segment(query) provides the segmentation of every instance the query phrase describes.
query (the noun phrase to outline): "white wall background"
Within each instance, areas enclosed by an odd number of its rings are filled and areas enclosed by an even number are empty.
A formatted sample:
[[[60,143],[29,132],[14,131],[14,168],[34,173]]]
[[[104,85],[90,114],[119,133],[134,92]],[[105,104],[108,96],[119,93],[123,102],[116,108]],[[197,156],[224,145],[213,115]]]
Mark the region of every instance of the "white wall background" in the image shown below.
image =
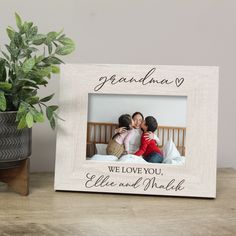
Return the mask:
[[[219,131],[218,162],[218,167],[236,167],[236,160],[234,151],[236,127],[236,111],[235,107],[236,99],[235,86],[236,88],[235,69],[236,41],[236,1],[232,0],[167,0],[163,1],[159,0],[86,0],[49,0],[34,1],[26,0],[0,0],[0,43],[2,48],[7,39],[5,28],[9,25],[15,25],[13,12],[17,11],[24,19],[34,21],[42,33],[63,28],[66,34],[75,40],[77,47],[76,53],[65,58],[66,62],[81,63],[109,63],[183,65],[212,65],[220,67]],[[46,123],[35,126],[33,132],[33,153],[31,164],[31,171],[54,171],[56,132],[51,131],[49,125]],[[58,93],[59,88],[58,77],[54,77],[47,88],[41,91],[42,96],[50,94],[54,92]],[[58,98],[56,95],[52,103],[57,103]]]
[[[186,114],[187,98],[183,96],[150,96],[128,95],[114,95],[90,94],[88,98],[89,98],[88,109],[88,121],[97,122],[107,122],[118,123],[119,116],[126,113],[131,115],[137,111],[141,112],[145,116],[153,116],[156,118],[159,125],[186,127]]]

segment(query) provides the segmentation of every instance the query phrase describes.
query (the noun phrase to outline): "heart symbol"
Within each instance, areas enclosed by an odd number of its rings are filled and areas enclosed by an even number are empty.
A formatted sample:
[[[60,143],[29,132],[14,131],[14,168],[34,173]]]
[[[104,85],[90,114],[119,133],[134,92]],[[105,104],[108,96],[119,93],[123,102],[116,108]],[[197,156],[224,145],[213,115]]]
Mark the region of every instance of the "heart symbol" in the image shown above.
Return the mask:
[[[176,78],[175,82],[177,87],[181,86],[184,81],[184,78],[178,79],[180,78]]]

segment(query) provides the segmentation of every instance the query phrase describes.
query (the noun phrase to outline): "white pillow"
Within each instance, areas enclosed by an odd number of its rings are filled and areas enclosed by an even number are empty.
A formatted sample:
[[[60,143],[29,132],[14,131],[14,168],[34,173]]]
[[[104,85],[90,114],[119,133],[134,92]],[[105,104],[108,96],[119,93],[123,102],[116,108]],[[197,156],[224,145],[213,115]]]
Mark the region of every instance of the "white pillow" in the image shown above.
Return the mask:
[[[181,156],[175,145],[172,140],[168,140],[166,144],[164,145],[163,150],[163,155],[164,159],[167,158],[174,158],[179,157]]]
[[[172,140],[168,140],[168,141],[163,148],[163,154],[164,158],[163,159],[163,163],[167,164],[171,164],[182,165],[185,163],[185,157],[180,155],[179,151],[177,150],[176,146]]]
[[[106,149],[108,144],[95,144],[97,152],[97,154],[106,155]]]
[[[116,156],[112,155],[104,155],[96,154],[89,159],[89,160],[102,161],[117,161],[118,159]]]
[[[141,156],[131,155],[133,154],[128,154],[123,156],[117,161],[121,162],[134,163],[147,163]]]
[[[163,163],[168,164],[180,165],[184,165],[185,163],[185,157],[183,156],[177,156],[179,157],[171,158],[166,157],[168,158],[164,158]]]

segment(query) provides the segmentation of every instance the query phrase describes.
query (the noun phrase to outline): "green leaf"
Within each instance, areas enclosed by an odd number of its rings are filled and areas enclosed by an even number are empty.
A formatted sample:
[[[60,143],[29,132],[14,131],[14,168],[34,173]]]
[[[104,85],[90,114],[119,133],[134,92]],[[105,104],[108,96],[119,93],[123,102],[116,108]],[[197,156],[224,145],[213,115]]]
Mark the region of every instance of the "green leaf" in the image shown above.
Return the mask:
[[[65,38],[65,36],[67,35],[63,34],[58,38],[58,41],[64,38]],[[63,32],[62,30],[61,33]]]
[[[0,91],[0,109],[1,111],[5,111],[6,109],[6,99],[3,91]]]
[[[37,70],[35,74],[36,74],[36,76],[40,77],[44,77],[49,75],[52,71],[52,70],[51,66],[47,66],[49,67],[46,67],[42,69]]]
[[[43,122],[44,120],[44,115],[42,111],[40,112],[34,107],[30,107],[30,111],[33,116],[33,118],[35,122]]]
[[[21,28],[22,33],[26,33],[29,29],[29,26],[27,22],[24,22],[23,26]]]
[[[28,79],[23,79],[25,78],[21,79],[18,79],[18,81],[28,82],[33,84],[37,84],[34,80]]]
[[[42,55],[38,56],[35,60],[35,64],[37,64],[41,62],[45,57]]]
[[[14,61],[18,56],[20,50],[17,48],[15,46],[12,42],[10,45],[10,46],[5,44],[5,45],[11,56],[11,59]]]
[[[9,39],[12,40],[14,39],[15,32],[14,29],[10,28],[12,27],[7,27],[7,29],[6,29]]]
[[[21,29],[22,25],[22,21],[20,16],[16,13],[15,12],[15,17],[16,23],[18,28]]]
[[[10,90],[12,88],[12,84],[7,82],[0,82],[0,89],[6,90]]]
[[[2,53],[9,62],[10,58],[5,52],[1,50]]]
[[[52,109],[54,111],[58,109],[59,107],[55,105],[51,105],[50,107],[49,105],[50,109]]]
[[[26,121],[26,117],[24,116],[22,116],[19,123],[18,124],[17,129],[22,129],[26,127],[27,125]]]
[[[52,108],[48,106],[46,109],[46,115],[49,121],[51,121],[52,117],[53,119],[53,114],[54,112]]]
[[[50,125],[53,130],[54,130],[56,125],[55,118],[53,116],[52,119],[50,121]]]
[[[30,58],[26,60],[23,64],[22,69],[24,72],[25,73],[29,73],[27,72],[31,71],[35,64],[35,62],[34,58]]]
[[[48,81],[46,79],[39,77],[37,78],[36,76],[34,79],[37,84],[40,85],[44,85],[48,84]]]
[[[32,40],[35,35],[37,35],[38,31],[38,27],[37,26],[33,26],[35,27],[30,28],[27,35],[28,40]]]
[[[50,43],[55,40],[58,35],[58,33],[54,31],[51,31],[53,32],[49,32],[47,35],[47,38],[45,42],[46,44]]]
[[[59,72],[60,74],[60,68],[56,66],[52,66],[52,73],[58,74]]]
[[[38,113],[36,113],[38,114],[34,116],[35,121],[38,122],[44,122],[44,115],[40,112]]]
[[[46,109],[46,114],[49,121],[52,129],[55,129],[56,121],[55,123],[54,113],[55,115],[54,111],[59,107],[57,106],[48,106]]]
[[[73,45],[68,45],[64,46],[61,46],[57,47],[56,51],[55,52],[56,54],[61,55],[67,55],[74,51],[75,50],[75,46]]]
[[[17,112],[16,121],[22,120],[21,119],[22,117],[26,115],[27,111],[27,107],[26,104],[21,102],[19,108]]]
[[[25,101],[30,104],[33,105],[38,103],[39,101],[39,97],[37,96],[33,96],[28,98],[25,100]]]
[[[43,63],[44,62],[48,64],[59,64],[63,63],[64,65],[64,62],[60,59],[56,57],[52,56],[53,57],[45,57],[47,58],[43,59]]]
[[[6,79],[6,70],[5,66],[6,64],[4,59],[0,59],[0,81],[5,81]]]
[[[14,36],[14,42],[16,47],[21,48],[22,48],[23,44],[23,40],[21,36],[21,34],[16,32]]]
[[[52,43],[48,43],[47,46],[48,44],[48,51],[50,55],[52,52]]]
[[[27,22],[28,28],[29,29],[33,26],[33,22]]]
[[[29,111],[26,115],[25,119],[26,119],[27,126],[30,128],[32,127],[34,122],[33,121],[33,116]]]
[[[54,93],[49,96],[45,97],[41,99],[40,98],[40,102],[47,102],[52,99],[52,98],[54,95]]]
[[[42,34],[39,34],[35,35],[32,39],[32,43],[35,45],[40,45],[44,43],[47,37],[46,35]]]
[[[73,40],[67,37],[64,37],[58,40],[60,42],[64,45],[71,45],[75,46],[75,44]]]

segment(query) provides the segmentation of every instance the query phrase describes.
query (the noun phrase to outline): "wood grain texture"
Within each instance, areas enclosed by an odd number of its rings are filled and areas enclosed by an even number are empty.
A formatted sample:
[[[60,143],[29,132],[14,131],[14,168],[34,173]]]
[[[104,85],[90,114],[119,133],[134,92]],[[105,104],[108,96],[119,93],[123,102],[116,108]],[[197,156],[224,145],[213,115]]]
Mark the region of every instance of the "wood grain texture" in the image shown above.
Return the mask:
[[[8,187],[10,188],[17,193],[26,196],[29,194],[29,172],[30,160],[28,157],[27,159],[20,161],[20,163],[18,167],[16,167],[8,169],[4,169],[0,170],[0,182],[4,182],[7,183]]]
[[[28,197],[22,197],[12,192],[9,192],[4,185],[0,184],[0,235],[9,236],[19,235],[62,236],[111,236],[121,235],[140,236],[146,235],[153,236],[160,236],[164,235],[171,236],[200,236],[205,235],[209,236],[236,235],[236,170],[232,169],[219,169],[217,176],[217,199],[211,199],[183,198],[154,196],[113,194],[66,192],[54,192],[53,187],[53,173],[39,173],[31,174],[30,183],[30,193]]]

